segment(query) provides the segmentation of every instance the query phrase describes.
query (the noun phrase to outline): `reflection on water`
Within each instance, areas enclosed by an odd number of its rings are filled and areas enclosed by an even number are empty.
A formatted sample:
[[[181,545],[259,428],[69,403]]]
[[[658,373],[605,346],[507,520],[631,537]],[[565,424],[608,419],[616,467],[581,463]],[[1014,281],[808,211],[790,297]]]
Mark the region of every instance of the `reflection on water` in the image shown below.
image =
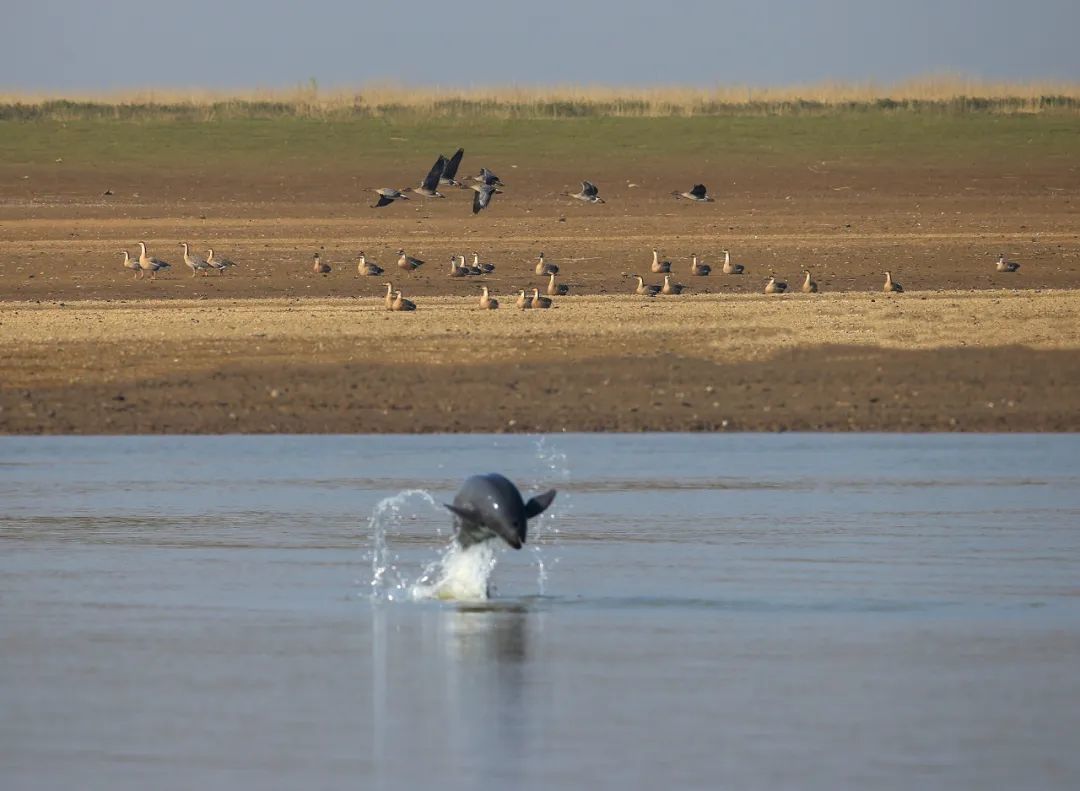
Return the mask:
[[[0,438],[0,788],[28,788],[556,788],[1072,788],[1080,786],[1080,756],[1071,745],[1080,729],[1080,436],[559,436],[547,437],[370,437]],[[462,575],[495,584],[494,598],[466,603],[412,598],[414,587],[444,581],[451,520],[443,508],[466,472],[502,471],[530,492],[557,487],[556,505],[535,522],[525,551],[490,545],[494,571]],[[224,479],[204,474],[207,457],[231,471]]]

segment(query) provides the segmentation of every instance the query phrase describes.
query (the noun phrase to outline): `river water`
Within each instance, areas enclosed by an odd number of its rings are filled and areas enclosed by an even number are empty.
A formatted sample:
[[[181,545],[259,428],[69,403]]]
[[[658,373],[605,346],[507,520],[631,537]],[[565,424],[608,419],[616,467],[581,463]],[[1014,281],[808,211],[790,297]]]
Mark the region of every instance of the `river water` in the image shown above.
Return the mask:
[[[667,435],[0,438],[0,788],[15,789],[795,788],[799,789],[1080,789],[1080,436]],[[414,583],[438,564],[450,538],[450,516],[441,508],[467,474],[502,471],[529,492],[554,487],[560,492],[521,552],[495,546],[490,600],[414,601]]]

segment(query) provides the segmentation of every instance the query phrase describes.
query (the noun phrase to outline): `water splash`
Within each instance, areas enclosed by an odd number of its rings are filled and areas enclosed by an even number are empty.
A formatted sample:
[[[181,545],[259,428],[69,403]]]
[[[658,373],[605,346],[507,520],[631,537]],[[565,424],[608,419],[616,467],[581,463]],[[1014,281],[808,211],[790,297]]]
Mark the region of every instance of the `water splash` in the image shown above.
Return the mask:
[[[438,560],[427,567],[421,577],[410,589],[411,598],[415,600],[431,599],[465,601],[481,601],[490,598],[494,591],[490,581],[496,565],[496,554],[491,542],[477,543],[463,550],[455,541]]]
[[[400,525],[407,515],[415,515],[415,511],[405,511],[410,502],[416,499],[433,510],[438,510],[438,504],[426,490],[411,489],[383,499],[374,508],[368,522],[368,526],[371,537],[371,564],[370,595],[372,599],[394,601],[403,598],[411,587],[401,568],[399,555],[392,549],[388,540],[389,529]]]
[[[537,518],[530,524],[531,542],[530,548],[537,571],[537,584],[539,593],[544,596],[549,576],[548,566],[557,566],[560,561],[559,555],[548,551],[546,558],[542,545],[553,542],[560,534],[559,521],[560,517],[564,518],[573,506],[570,494],[562,487],[557,486],[560,490],[557,500],[558,509],[549,510]],[[567,454],[549,442],[546,436],[538,436],[535,442],[536,458],[541,467],[540,485],[545,488],[558,482],[569,483],[571,475]]]

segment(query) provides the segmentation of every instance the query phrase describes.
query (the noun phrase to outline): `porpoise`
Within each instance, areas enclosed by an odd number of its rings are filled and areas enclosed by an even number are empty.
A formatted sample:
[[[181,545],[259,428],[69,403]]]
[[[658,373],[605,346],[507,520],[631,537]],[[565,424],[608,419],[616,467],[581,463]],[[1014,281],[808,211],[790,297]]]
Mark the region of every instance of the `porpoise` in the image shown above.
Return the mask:
[[[517,487],[505,477],[496,473],[468,477],[456,495],[452,504],[445,505],[456,517],[455,522],[456,538],[463,549],[499,536],[513,548],[520,549],[527,539],[527,520],[540,514],[548,508],[556,496],[556,490],[549,490],[532,498],[525,502]]]

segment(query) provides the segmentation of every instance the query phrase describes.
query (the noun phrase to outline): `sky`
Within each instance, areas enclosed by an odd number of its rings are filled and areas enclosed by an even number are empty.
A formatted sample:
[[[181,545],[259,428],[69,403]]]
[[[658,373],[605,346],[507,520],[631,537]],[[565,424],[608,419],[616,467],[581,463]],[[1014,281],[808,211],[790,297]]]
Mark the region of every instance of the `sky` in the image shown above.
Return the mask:
[[[138,88],[287,88],[313,79],[327,89],[388,81],[412,85],[455,87],[520,84],[693,85],[786,85],[825,81],[890,83],[922,75],[948,73],[995,80],[1080,80],[1080,0],[698,0],[546,0],[542,2],[448,0],[79,0],[0,0],[4,32],[0,53],[0,90],[88,92]]]

